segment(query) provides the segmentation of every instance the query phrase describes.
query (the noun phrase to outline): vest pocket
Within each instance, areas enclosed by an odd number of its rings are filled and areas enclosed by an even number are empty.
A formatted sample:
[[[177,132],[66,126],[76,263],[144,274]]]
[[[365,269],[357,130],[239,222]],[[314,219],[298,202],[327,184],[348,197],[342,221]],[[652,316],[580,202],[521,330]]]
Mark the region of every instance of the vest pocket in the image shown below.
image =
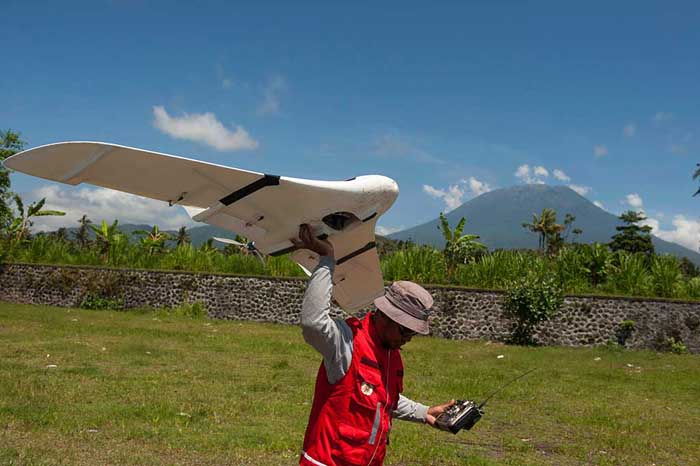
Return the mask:
[[[339,423],[338,428],[339,435],[344,439],[349,442],[357,444],[362,445],[367,443],[370,436],[370,433],[347,424]]]
[[[338,431],[337,429],[338,436],[337,441],[333,446],[333,452],[332,456],[335,462],[339,465],[363,465],[366,463],[365,458],[368,453],[368,443],[370,433],[345,423],[337,423]]]
[[[379,371],[369,367],[359,367],[356,373],[352,395],[352,398],[354,402],[374,412],[378,403],[386,403],[386,393],[382,381],[381,374]]]

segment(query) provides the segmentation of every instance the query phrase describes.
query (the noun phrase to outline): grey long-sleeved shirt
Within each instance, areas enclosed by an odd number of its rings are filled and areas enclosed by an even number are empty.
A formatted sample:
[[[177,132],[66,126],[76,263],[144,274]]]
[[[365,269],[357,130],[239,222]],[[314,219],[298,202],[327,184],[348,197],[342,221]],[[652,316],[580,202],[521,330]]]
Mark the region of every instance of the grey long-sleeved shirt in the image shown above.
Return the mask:
[[[333,384],[339,381],[345,374],[349,368],[352,360],[353,346],[353,332],[344,320],[331,318],[329,313],[331,308],[332,276],[335,264],[332,258],[323,255],[320,260],[318,267],[314,270],[308,283],[302,306],[301,319],[302,332],[304,339],[322,355],[329,383]],[[400,394],[397,408],[393,413],[394,418],[416,422],[425,422],[428,406],[413,401]]]

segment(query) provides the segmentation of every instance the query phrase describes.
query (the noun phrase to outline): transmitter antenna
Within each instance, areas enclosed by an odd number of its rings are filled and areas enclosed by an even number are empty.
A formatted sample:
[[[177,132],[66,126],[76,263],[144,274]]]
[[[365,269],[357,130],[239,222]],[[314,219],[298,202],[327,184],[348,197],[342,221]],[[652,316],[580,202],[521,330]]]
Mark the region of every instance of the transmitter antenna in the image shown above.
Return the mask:
[[[538,368],[534,368],[512,379],[506,383],[502,385],[489,395],[478,407],[480,409],[485,406],[488,401],[495,395],[504,389],[511,384],[536,370]]]

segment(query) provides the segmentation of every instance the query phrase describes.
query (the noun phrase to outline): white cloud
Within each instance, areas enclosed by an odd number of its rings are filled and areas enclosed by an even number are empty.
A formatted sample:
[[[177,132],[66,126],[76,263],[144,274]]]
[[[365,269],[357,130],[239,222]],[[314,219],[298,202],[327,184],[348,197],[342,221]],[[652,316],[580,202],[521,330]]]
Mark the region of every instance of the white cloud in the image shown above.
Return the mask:
[[[584,186],[573,184],[571,184],[567,186],[570,188],[579,194],[579,195],[584,196],[591,191],[591,187]]]
[[[608,154],[608,150],[606,146],[604,145],[595,145],[593,151],[595,157],[602,157]]]
[[[467,179],[463,179],[458,183],[450,186],[445,190],[428,185],[423,185],[424,192],[433,197],[442,199],[445,203],[447,211],[453,210],[462,204],[466,194],[477,196],[492,190],[491,186],[484,182],[480,181],[473,177]]]
[[[652,227],[652,234],[664,240],[676,243],[694,251],[698,251],[700,238],[700,222],[689,219],[682,215],[676,215],[672,222],[674,230],[661,230],[658,220],[649,218],[643,223]]]
[[[623,132],[624,136],[628,137],[632,137],[636,134],[637,128],[635,124],[633,123],[629,123],[624,127]]]
[[[440,198],[444,196],[445,196],[446,192],[440,189],[435,188],[429,185],[423,185],[423,190],[428,194],[433,197]]]
[[[395,233],[404,229],[405,228],[404,226],[394,227],[386,227],[384,226],[376,225],[375,229],[375,233],[382,236],[387,236],[393,233]]]
[[[286,81],[280,76],[278,75],[271,78],[268,82],[263,91],[263,100],[258,106],[256,113],[261,116],[270,115],[276,115],[280,113],[281,103],[280,94],[284,92],[287,88]]]
[[[192,226],[196,225],[180,206],[169,207],[167,203],[104,188],[90,188],[86,187],[74,188],[52,184],[43,186],[25,195],[27,203],[36,201],[42,198],[46,198],[45,209],[57,210],[65,212],[66,216],[56,217],[47,216],[34,218],[34,231],[44,231],[55,230],[61,227],[77,227],[79,219],[85,214],[97,225],[105,219],[109,224],[118,218],[120,224],[132,223],[152,225],[156,224],[163,229],[173,230],[183,226]]]
[[[545,167],[541,166],[536,166],[538,167],[534,167],[534,172],[535,176],[549,177],[549,173],[548,171]]]
[[[465,192],[464,188],[459,185],[451,185],[448,189],[446,194],[442,197],[445,203],[448,211],[454,209],[458,207],[462,204],[462,200],[464,196]]]
[[[483,194],[492,190],[491,186],[484,182],[478,180],[473,177],[469,177],[469,178],[466,182],[469,186],[470,191],[476,196]],[[461,181],[465,182],[465,180]]]
[[[636,193],[627,194],[625,200],[628,205],[636,209],[642,209],[643,207],[643,202],[640,196]]]
[[[185,114],[180,117],[171,117],[162,106],[153,106],[154,125],[163,132],[178,139],[182,139],[204,143],[220,151],[232,151],[246,149],[254,149],[258,147],[258,142],[251,138],[245,129],[238,125],[233,133],[218,121],[213,113],[195,114]]]
[[[568,182],[572,179],[568,176],[563,171],[558,169],[554,169],[553,172],[553,176],[558,180],[564,182]]]
[[[515,173],[515,176],[523,181],[528,182],[529,182],[530,178],[530,169],[529,165],[525,164],[518,167]]]
[[[540,166],[536,167],[535,166],[531,172],[530,166],[528,164],[524,164],[519,166],[514,175],[523,182],[527,184],[545,184],[544,180],[541,179],[540,176],[548,176],[547,170]],[[543,175],[543,173],[547,173],[547,175]]]
[[[646,219],[638,223],[643,226],[650,226],[652,229],[652,234],[657,235],[660,229],[660,223],[658,219],[652,218],[647,217]]]
[[[602,209],[605,210],[605,208],[603,204],[599,201],[594,201],[593,204]]]
[[[674,114],[670,112],[657,112],[654,117],[654,121],[659,122],[669,121],[673,119],[674,118]]]

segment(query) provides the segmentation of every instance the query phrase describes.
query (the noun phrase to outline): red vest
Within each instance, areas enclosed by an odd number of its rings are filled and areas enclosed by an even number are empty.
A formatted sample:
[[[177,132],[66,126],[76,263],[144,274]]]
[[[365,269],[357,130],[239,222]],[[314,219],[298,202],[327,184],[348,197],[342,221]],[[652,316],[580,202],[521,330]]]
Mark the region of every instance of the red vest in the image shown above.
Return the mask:
[[[383,348],[374,327],[370,313],[361,321],[354,317],[346,320],[353,332],[353,352],[350,366],[344,377],[333,385],[328,382],[325,367],[322,362],[318,372],[313,403],[304,441],[304,449],[300,462],[301,466],[348,466],[367,465],[380,466],[384,458],[392,421],[391,413],[397,406],[399,395],[402,391],[403,366],[399,350],[390,350]]]

